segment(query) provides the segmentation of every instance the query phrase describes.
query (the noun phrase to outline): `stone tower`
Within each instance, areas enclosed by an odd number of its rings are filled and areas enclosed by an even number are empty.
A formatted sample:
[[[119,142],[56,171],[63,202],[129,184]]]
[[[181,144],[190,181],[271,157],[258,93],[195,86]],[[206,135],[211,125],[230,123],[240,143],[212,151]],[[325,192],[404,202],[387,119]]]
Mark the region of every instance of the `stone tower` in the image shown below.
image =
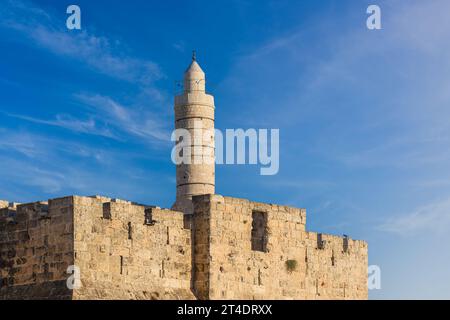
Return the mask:
[[[186,129],[190,134],[191,140],[186,145],[190,146],[191,158],[190,163],[177,164],[176,169],[176,180],[177,186],[176,201],[172,208],[188,214],[193,213],[192,196],[196,195],[215,194],[215,163],[214,124],[214,97],[205,92],[206,84],[205,74],[197,62],[194,51],[191,64],[185,72],[184,77],[183,93],[175,97],[175,129]]]

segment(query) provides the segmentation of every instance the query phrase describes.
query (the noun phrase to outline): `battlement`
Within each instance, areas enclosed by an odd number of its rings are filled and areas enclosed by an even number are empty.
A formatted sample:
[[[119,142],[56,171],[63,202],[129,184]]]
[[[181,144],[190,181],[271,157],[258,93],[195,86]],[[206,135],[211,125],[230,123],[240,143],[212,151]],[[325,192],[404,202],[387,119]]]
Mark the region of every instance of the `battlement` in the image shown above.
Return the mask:
[[[6,208],[9,207],[9,203],[10,203],[9,201],[1,200],[0,201],[0,209]]]
[[[0,219],[0,299],[5,298],[13,299],[40,298],[51,296],[49,292],[53,292],[55,298],[68,298],[70,294],[65,286],[67,265],[73,265],[73,248],[72,233],[73,227],[69,207],[65,205],[60,205],[53,200],[46,202],[39,202],[17,205],[13,204],[1,210]]]
[[[185,228],[183,213],[152,206],[145,206],[122,200],[112,200],[102,197],[74,197],[74,223],[75,227],[74,244],[76,255],[75,263],[79,266],[82,274],[82,287],[74,292],[74,297],[78,299],[91,298],[99,299],[115,297],[121,299],[194,299],[191,289],[191,235],[190,230]]]
[[[193,196],[194,210],[194,231],[196,247],[194,258],[194,270],[199,270],[196,279],[197,294],[204,299],[367,299],[367,243],[344,237],[340,237],[305,231],[307,210],[278,205],[253,202],[248,200],[214,195]]]
[[[191,216],[178,211],[100,196],[83,197],[72,196],[25,204],[13,205],[4,201],[0,210],[0,299],[50,298],[55,299],[311,299],[367,299],[367,242],[306,231],[306,210],[282,205],[263,203],[218,195],[193,196],[194,212]],[[80,272],[81,287],[68,289],[68,266],[76,266]]]
[[[211,209],[218,211],[225,211],[230,217],[237,216],[247,211],[255,211],[276,213],[276,215],[271,215],[269,219],[285,220],[291,222],[304,226],[306,225],[306,209],[302,209],[288,206],[268,203],[254,202],[247,199],[230,197],[215,194],[213,195],[206,195],[194,196],[193,199],[196,203],[198,207],[201,207],[202,203],[209,203]]]
[[[17,209],[17,206],[21,204],[19,203],[11,202],[3,200],[0,200],[0,220],[3,216],[3,218],[10,218],[14,217]]]
[[[191,288],[191,237],[190,230],[185,228],[185,218],[183,213],[159,208],[155,206],[145,206],[122,200],[98,196],[92,197],[71,196],[40,202],[18,205],[16,209],[4,207],[0,213],[0,299],[50,298],[55,299],[113,298],[120,299],[193,299]],[[72,275],[66,271],[69,266],[77,266],[81,273],[82,288],[70,290],[65,282]]]

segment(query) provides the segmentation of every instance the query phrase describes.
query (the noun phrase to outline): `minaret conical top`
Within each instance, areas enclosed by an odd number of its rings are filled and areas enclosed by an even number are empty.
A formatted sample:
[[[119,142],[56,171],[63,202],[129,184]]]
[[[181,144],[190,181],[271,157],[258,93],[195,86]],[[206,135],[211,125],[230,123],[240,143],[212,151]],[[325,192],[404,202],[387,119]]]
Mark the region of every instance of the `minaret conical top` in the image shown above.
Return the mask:
[[[189,66],[185,72],[184,79],[184,92],[196,92],[205,91],[205,74],[196,60],[196,53],[194,50],[192,56],[192,61]]]

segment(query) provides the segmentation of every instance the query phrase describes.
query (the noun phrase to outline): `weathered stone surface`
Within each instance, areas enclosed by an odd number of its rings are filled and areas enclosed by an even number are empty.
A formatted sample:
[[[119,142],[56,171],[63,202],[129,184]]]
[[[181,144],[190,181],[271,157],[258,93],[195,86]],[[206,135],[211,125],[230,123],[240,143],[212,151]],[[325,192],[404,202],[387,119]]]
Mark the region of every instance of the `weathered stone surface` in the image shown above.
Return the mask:
[[[305,231],[306,210],[215,195],[194,196],[194,215],[188,215],[175,211],[137,205],[130,202],[102,197],[68,197],[18,206],[17,211],[6,209],[9,215],[0,215],[0,299],[260,299],[367,299],[367,243],[360,241]],[[65,285],[72,275],[67,269],[74,264],[80,271],[81,287],[71,290]],[[264,242],[264,246],[251,247],[255,235]],[[265,217],[256,223],[251,220],[261,214]],[[252,229],[263,226],[257,233]]]
[[[194,299],[191,289],[191,231],[184,228],[184,213],[154,208],[149,208],[123,201],[116,201],[104,203],[101,198],[92,198],[74,197],[74,220],[75,230],[74,234],[75,264],[80,268],[82,288],[74,290],[74,299]],[[109,210],[108,214],[104,215],[104,210]]]
[[[367,299],[367,243],[329,235],[320,235],[323,246],[318,246],[318,234],[305,231],[306,211],[302,209],[253,202],[243,199],[205,195],[193,197],[195,224],[194,232],[195,242],[194,265],[197,295],[203,299]],[[267,214],[267,221],[264,252],[260,247],[252,247],[252,220],[255,212]]]
[[[4,200],[0,200],[0,209],[7,208],[9,207],[9,202]]]
[[[7,208],[8,214],[0,214],[0,299],[38,299],[48,297],[54,299],[64,299],[68,298],[67,290],[61,290],[61,283],[66,282],[67,276],[66,272],[67,266],[74,264],[73,240],[72,197],[57,199],[48,202],[39,202],[28,204],[18,205],[16,210]]]
[[[45,282],[38,284],[19,285],[6,287],[0,290],[0,300],[6,300],[4,299],[13,300],[72,300],[72,291],[68,289],[66,285],[66,281],[52,281],[50,282]]]

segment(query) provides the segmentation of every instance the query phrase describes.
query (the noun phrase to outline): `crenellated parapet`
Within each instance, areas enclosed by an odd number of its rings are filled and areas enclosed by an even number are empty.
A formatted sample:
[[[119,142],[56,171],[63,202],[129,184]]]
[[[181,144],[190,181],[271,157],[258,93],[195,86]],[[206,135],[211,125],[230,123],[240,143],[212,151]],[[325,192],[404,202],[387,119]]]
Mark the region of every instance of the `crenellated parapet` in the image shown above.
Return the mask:
[[[186,226],[186,217],[183,213],[152,206],[144,206],[127,201],[98,196],[90,197],[71,196],[42,202],[19,205],[16,210],[9,208],[0,209],[0,299],[176,299],[194,299],[191,289],[191,231]],[[70,288],[67,283],[73,275],[74,265],[80,273],[81,287]]]
[[[306,231],[306,210],[272,204],[259,203],[243,199],[224,197],[217,195],[194,196],[194,231],[195,247],[194,264],[196,293],[200,299],[367,299],[367,243],[348,238],[321,234]]]
[[[65,285],[67,277],[66,271],[67,265],[73,264],[73,224],[71,214],[71,205],[69,201],[62,202],[56,199],[45,202],[38,202],[26,204],[12,205],[1,210],[0,217],[0,299],[42,299],[46,298],[63,299],[70,299],[70,293]]]
[[[9,207],[9,201],[1,200],[0,201],[0,209],[3,209]]]
[[[0,299],[50,298],[55,299],[323,299],[367,299],[367,242],[306,231],[306,210],[280,205],[263,203],[217,195],[193,196],[194,215],[187,215],[183,212],[142,205],[128,201],[99,196],[85,197],[73,196],[14,206],[9,205],[0,210]],[[81,287],[67,287],[73,272],[73,265],[78,269]]]

